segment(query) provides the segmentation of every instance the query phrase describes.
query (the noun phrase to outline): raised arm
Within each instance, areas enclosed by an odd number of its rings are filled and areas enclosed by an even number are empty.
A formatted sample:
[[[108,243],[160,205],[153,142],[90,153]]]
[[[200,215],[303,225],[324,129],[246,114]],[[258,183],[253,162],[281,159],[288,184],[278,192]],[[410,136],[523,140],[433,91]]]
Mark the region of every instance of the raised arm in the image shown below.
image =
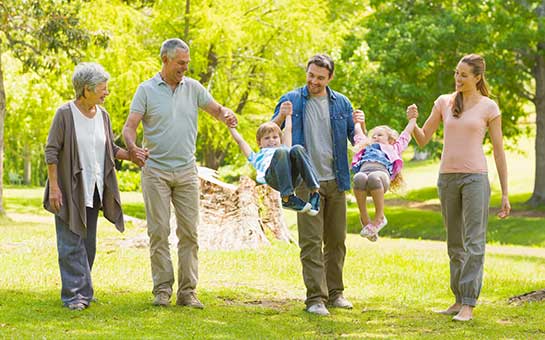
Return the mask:
[[[281,104],[279,117],[280,116],[284,116],[285,117],[284,122],[285,123],[282,137],[282,141],[285,146],[290,147],[292,146],[292,104],[290,101],[286,101]]]
[[[501,116],[498,116],[489,123],[489,133],[493,147],[493,152],[496,166],[499,178],[502,195],[500,211],[497,216],[503,219],[509,216],[511,208],[508,196],[508,175],[505,152],[503,145],[503,137],[501,123]]]
[[[240,149],[245,156],[247,158],[248,158],[252,151],[251,147],[248,144],[240,134],[236,128],[234,127],[228,127],[229,131],[231,135],[238,145]]]
[[[238,122],[236,116],[232,110],[219,104],[215,100],[211,100],[203,109],[214,117],[218,120],[225,123],[229,128],[233,128],[237,126]]]
[[[430,115],[421,129],[415,122],[415,125],[412,133],[417,143],[420,147],[425,146],[431,139],[433,135],[438,128],[441,121],[441,114],[434,105],[434,107]],[[407,109],[407,118],[410,119],[418,117],[418,109],[416,105],[412,103]]]
[[[410,135],[412,134],[417,125],[416,122],[416,118],[410,118],[404,130],[402,131],[407,133]]]

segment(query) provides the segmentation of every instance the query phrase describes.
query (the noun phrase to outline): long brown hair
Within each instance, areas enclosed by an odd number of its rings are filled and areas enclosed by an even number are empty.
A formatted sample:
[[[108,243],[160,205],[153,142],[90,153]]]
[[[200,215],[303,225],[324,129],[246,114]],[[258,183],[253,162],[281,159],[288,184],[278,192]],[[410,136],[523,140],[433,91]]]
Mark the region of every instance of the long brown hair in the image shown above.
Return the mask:
[[[483,96],[489,97],[489,91],[487,83],[485,77],[486,64],[484,58],[479,55],[475,54],[470,54],[461,58],[460,63],[465,63],[471,67],[472,73],[476,76],[481,75],[481,79],[476,84],[477,88]],[[460,92],[455,92],[455,94],[452,106],[452,110],[454,118],[459,118],[463,111],[463,94]]]

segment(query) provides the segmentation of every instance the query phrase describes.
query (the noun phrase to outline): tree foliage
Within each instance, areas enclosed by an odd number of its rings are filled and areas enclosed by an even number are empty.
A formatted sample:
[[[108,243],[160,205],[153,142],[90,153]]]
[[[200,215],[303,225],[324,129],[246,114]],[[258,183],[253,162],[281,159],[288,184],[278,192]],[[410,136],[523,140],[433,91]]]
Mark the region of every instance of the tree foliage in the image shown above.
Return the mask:
[[[520,123],[522,117],[528,116],[523,107],[530,101],[536,104],[537,121],[536,156],[536,181],[545,176],[545,154],[545,142],[540,135],[545,128],[539,125],[545,115],[545,103],[541,109],[538,103],[543,101],[545,87],[539,87],[539,72],[545,72],[543,59],[545,34],[543,13],[545,5],[542,1],[493,1],[475,2],[448,0],[434,1],[415,0],[404,2],[383,0],[370,1],[374,12],[361,20],[361,25],[368,30],[351,32],[346,38],[343,48],[343,60],[347,66],[349,81],[344,81],[346,92],[357,98],[361,98],[361,105],[367,112],[371,126],[382,122],[401,129],[405,123],[405,107],[413,102],[418,104],[421,112],[420,123],[426,119],[435,99],[441,94],[454,92],[453,70],[460,58],[467,53],[478,53],[484,56],[487,62],[487,72],[493,99],[497,101],[503,112],[502,119],[504,134],[508,137],[515,137],[526,130]],[[534,195],[543,198],[545,193],[545,180],[534,189]],[[360,69],[357,64],[370,65]]]
[[[80,28],[78,16],[80,1],[50,0],[5,0],[0,3],[0,58],[6,48],[17,59],[21,61],[25,72],[31,71],[38,72],[58,72],[62,69],[63,61],[67,58],[73,62],[77,62],[86,48],[92,43],[104,46],[108,39],[100,33],[94,34]],[[0,164],[0,178],[4,178],[3,170],[4,122],[6,114],[6,95],[4,89],[2,63],[0,59]],[[3,213],[2,194],[2,180],[0,186],[0,213]]]

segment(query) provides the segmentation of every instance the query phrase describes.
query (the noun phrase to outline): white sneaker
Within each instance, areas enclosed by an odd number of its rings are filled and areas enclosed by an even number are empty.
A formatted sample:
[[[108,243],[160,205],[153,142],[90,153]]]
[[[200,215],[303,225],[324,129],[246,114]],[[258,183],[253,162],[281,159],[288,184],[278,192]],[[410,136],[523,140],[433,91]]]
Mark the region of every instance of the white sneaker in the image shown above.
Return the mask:
[[[309,313],[315,314],[323,316],[331,315],[330,314],[329,312],[323,303],[317,303],[307,307],[306,311]]]

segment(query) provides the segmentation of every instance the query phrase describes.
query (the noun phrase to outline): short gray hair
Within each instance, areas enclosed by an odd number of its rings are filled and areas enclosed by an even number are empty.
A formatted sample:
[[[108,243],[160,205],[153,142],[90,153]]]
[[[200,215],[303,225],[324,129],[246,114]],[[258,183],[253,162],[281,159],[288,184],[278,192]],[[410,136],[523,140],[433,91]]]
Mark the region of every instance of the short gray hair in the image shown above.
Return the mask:
[[[75,91],[76,99],[82,97],[84,94],[85,87],[94,92],[97,85],[109,81],[110,76],[100,64],[92,62],[82,62],[77,65],[74,71],[72,78],[72,83]]]
[[[189,47],[183,40],[176,38],[170,38],[172,39],[168,39],[163,42],[160,50],[160,54],[161,60],[164,55],[166,55],[169,60],[173,59],[175,55],[177,49],[181,49],[184,52],[189,52]]]

